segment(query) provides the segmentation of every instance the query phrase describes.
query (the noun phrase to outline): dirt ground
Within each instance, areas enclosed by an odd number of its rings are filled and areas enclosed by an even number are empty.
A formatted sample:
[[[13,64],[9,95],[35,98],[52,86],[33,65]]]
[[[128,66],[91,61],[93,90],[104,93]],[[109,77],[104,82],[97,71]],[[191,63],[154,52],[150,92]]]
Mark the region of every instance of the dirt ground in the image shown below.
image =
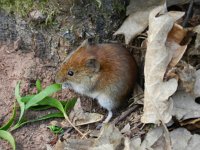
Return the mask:
[[[22,85],[24,92],[29,89],[31,85],[31,81],[28,79],[33,79],[32,77],[43,73],[40,71],[43,70],[41,65],[38,61],[38,59],[34,57],[34,53],[28,53],[24,54],[20,51],[16,51],[10,52],[10,45],[12,48],[12,45],[2,44],[0,47],[0,83],[0,110],[0,114],[1,118],[0,123],[1,124],[7,120],[11,114],[14,102],[16,101],[14,95],[14,90],[17,82],[22,80]],[[25,126],[21,128],[15,132],[13,134],[16,140],[17,145],[17,149],[45,149],[45,145],[53,136],[46,128],[45,121],[40,123],[36,123]],[[49,73],[45,73],[46,78],[42,81],[47,84],[51,84],[52,74],[49,70]],[[5,150],[10,148],[9,144],[1,140],[0,143],[0,149]],[[28,114],[31,115],[38,115],[36,114]]]

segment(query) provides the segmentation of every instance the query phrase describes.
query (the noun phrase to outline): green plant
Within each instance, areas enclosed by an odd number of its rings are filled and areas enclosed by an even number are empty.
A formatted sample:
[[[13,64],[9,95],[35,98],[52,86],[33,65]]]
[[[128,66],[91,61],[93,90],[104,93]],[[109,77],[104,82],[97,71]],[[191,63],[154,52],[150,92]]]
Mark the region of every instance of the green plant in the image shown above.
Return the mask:
[[[15,141],[13,137],[9,132],[4,130],[0,130],[0,138],[7,140],[11,145],[13,149],[14,150],[16,149],[16,146]]]
[[[36,87],[38,92],[37,94],[22,96],[20,94],[20,82],[17,83],[15,90],[15,96],[19,105],[20,110],[20,114],[17,122],[14,126],[13,124],[16,116],[16,112],[17,108],[15,103],[14,105],[13,112],[11,117],[6,124],[1,127],[0,128],[0,138],[2,138],[6,140],[11,144],[13,149],[15,150],[16,148],[15,141],[13,137],[10,132],[11,132],[28,123],[33,122],[44,120],[52,118],[56,118],[61,117],[66,119],[74,127],[72,123],[69,120],[67,114],[68,114],[70,109],[74,107],[76,100],[75,98],[70,100],[61,102],[56,99],[49,96],[50,95],[61,90],[61,85],[59,84],[53,84],[43,89],[39,80],[37,80],[36,83]],[[53,107],[56,108],[60,111],[59,112],[48,114],[44,116],[41,116],[35,119],[31,120],[27,120],[25,116],[25,115],[28,110],[41,110],[51,108]]]
[[[58,126],[53,125],[51,126],[47,126],[50,130],[52,132],[55,134],[59,134],[64,132],[63,128]]]

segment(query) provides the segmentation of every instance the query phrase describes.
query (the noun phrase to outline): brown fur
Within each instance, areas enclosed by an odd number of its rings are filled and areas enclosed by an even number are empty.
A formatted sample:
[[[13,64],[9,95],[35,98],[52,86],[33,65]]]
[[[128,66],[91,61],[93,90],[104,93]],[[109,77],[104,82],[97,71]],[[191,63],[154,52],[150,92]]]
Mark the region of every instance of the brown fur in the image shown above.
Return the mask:
[[[137,73],[137,69],[135,61],[127,49],[117,44],[104,44],[90,45],[86,43],[86,44],[80,46],[61,66],[56,76],[56,82],[62,83],[67,82],[81,84],[86,87],[88,87],[88,92],[99,92],[104,93],[113,99],[113,103],[115,104],[112,109],[117,108],[120,104],[125,103],[128,97],[133,90],[136,79]],[[96,71],[92,70],[93,69],[87,67],[86,64],[89,58],[95,58],[100,65],[100,69]],[[74,70],[74,76],[68,76],[67,74],[68,70]],[[87,92],[83,94],[88,95]]]

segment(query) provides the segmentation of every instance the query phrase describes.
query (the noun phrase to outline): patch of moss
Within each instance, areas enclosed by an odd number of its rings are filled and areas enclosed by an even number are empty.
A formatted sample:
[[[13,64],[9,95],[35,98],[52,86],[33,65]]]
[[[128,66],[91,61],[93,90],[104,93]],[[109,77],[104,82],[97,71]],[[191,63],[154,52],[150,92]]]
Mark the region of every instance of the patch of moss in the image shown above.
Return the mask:
[[[11,13],[17,14],[24,18],[24,19],[28,18],[28,14],[33,10],[38,10],[42,12],[43,14],[47,15],[46,22],[45,20],[45,25],[48,25],[53,23],[53,19],[55,15],[59,12],[59,4],[55,1],[57,0],[0,0],[0,7],[5,10]]]

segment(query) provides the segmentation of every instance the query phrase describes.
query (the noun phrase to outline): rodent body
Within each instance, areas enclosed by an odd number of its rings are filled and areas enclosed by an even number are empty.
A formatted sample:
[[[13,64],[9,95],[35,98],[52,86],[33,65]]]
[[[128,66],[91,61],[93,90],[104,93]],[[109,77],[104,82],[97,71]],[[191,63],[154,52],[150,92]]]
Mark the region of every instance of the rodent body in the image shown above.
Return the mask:
[[[112,116],[112,110],[116,109],[122,104],[127,102],[128,98],[133,91],[134,86],[136,79],[137,73],[137,69],[135,61],[127,49],[117,44],[90,44],[86,39],[83,44],[68,57],[66,59],[59,69],[56,75],[56,82],[63,84],[63,88],[69,88],[81,94],[86,95],[93,98],[93,99],[97,99],[99,104],[103,107],[109,111],[108,115],[104,122],[108,122]]]

